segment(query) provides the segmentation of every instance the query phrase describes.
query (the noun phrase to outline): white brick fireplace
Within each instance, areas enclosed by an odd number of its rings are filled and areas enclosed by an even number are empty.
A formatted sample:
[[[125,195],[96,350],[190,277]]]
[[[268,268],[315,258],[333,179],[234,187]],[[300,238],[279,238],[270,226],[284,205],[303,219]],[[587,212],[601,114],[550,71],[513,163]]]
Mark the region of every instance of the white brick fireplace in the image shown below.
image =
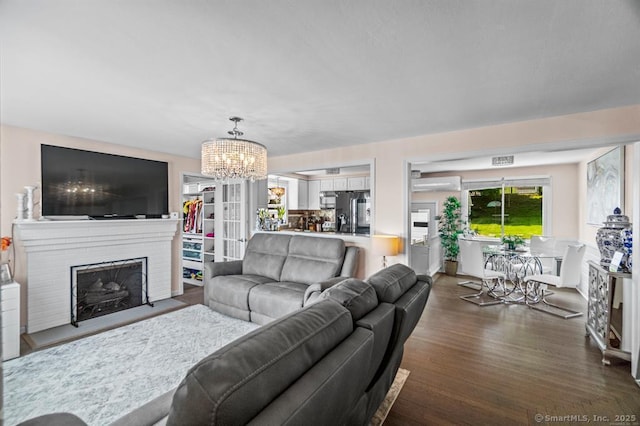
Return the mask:
[[[71,323],[71,279],[72,267],[78,265],[118,261],[124,259],[147,258],[148,301],[153,302],[171,297],[171,266],[172,262],[171,243],[176,233],[178,220],[174,219],[138,219],[134,220],[105,220],[93,221],[83,220],[16,222],[16,242],[25,250],[27,266],[27,332],[31,333]]]

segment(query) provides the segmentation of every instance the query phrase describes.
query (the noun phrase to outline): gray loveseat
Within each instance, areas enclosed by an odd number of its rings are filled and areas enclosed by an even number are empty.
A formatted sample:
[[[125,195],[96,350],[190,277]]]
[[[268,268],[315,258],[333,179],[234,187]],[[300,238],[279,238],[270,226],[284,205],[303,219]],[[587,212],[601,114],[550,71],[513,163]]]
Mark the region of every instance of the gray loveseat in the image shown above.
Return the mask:
[[[257,233],[249,240],[243,261],[219,262],[205,264],[204,278],[205,286],[204,295],[205,305],[223,314],[259,324],[265,324],[301,308],[314,289],[325,288],[345,278],[354,276],[358,265],[358,248],[345,246],[344,241],[337,238],[313,237],[301,235],[290,235],[274,233]]]
[[[398,264],[389,267],[373,275],[366,281],[347,279],[324,291],[304,308],[268,324],[234,341],[205,358],[192,367],[178,387],[120,418],[111,426],[178,425],[366,425],[386,396],[401,362],[405,343],[421,317],[431,289],[431,277],[417,276],[410,268]],[[82,420],[63,414],[52,414],[27,421],[24,425],[83,425]]]

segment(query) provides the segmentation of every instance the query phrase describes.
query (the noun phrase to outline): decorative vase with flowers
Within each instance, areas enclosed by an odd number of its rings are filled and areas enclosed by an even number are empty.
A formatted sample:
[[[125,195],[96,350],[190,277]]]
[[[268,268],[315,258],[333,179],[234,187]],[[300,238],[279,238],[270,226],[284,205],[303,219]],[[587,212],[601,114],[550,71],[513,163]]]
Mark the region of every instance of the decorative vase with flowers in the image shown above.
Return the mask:
[[[0,239],[1,243],[0,248],[1,249],[0,254],[0,284],[4,284],[8,283],[12,281],[11,272],[8,257],[8,250],[11,245],[12,241],[11,237],[3,237]]]
[[[521,237],[517,235],[505,235],[501,238],[501,242],[504,244],[506,249],[509,250],[514,251],[520,246],[524,244],[524,239]]]
[[[1,251],[3,252],[7,251],[11,244],[12,240],[10,237],[8,237],[4,236],[6,237],[1,237]]]

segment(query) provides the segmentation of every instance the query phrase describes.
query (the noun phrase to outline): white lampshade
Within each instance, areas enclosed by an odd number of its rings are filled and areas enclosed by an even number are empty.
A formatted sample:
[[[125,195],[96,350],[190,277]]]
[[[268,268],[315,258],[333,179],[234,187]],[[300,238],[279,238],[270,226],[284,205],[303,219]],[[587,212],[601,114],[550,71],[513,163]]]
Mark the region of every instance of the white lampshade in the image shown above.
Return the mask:
[[[392,235],[373,235],[372,240],[372,252],[377,255],[384,256],[396,256],[398,253],[398,247],[399,237]]]

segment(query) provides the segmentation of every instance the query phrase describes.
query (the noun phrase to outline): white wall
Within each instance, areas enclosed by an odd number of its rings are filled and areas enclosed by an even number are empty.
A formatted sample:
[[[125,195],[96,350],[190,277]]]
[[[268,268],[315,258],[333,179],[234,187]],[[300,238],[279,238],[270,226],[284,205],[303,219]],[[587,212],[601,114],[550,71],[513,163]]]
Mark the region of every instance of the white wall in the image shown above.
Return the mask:
[[[631,347],[632,355],[632,374],[635,379],[637,384],[640,385],[640,250],[638,250],[638,241],[640,241],[640,208],[635,208],[631,217],[632,222],[636,224],[633,231],[634,249],[633,248],[632,268],[633,282],[631,288],[632,318],[632,328],[631,332],[632,336]],[[631,199],[633,205],[640,206],[640,167],[634,167],[633,174],[631,180],[633,183],[631,191],[632,193]],[[629,156],[633,164],[640,165],[640,142],[636,142],[633,146],[633,155]]]

